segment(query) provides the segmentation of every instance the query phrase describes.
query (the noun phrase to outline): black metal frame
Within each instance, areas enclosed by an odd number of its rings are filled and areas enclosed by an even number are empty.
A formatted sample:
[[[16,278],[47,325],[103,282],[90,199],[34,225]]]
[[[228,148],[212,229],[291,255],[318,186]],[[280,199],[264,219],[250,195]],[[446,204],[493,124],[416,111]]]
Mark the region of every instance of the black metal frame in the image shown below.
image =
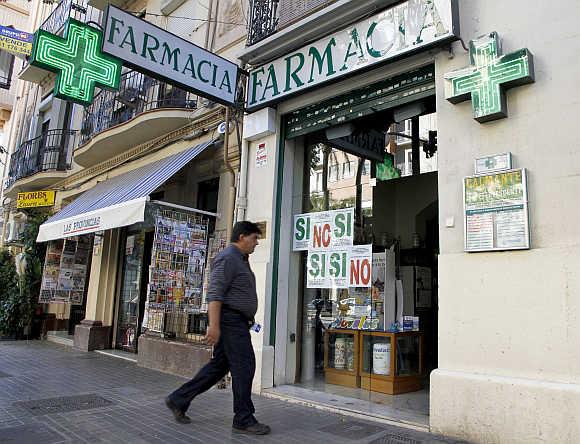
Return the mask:
[[[99,9],[89,6],[89,0],[62,0],[59,4],[42,24],[39,29],[44,30],[53,34],[59,34],[64,28],[66,21],[70,18],[85,22],[93,21],[98,22],[102,13]]]
[[[247,42],[246,46],[251,46],[268,37],[276,32],[279,21],[277,14],[279,0],[250,0],[250,14],[247,37]]]
[[[119,91],[100,90],[95,96],[93,103],[85,108],[79,146],[84,145],[95,135],[112,127],[128,121],[147,111],[164,108],[172,108],[197,109],[198,97],[181,89],[164,82],[155,79],[137,71],[129,71],[122,74]]]
[[[10,187],[15,182],[23,178],[31,176],[37,173],[51,171],[65,171],[70,169],[69,152],[69,147],[73,147],[76,134],[76,131],[67,129],[53,129],[46,132],[35,138],[24,142],[20,146],[11,156],[8,181],[6,187]]]

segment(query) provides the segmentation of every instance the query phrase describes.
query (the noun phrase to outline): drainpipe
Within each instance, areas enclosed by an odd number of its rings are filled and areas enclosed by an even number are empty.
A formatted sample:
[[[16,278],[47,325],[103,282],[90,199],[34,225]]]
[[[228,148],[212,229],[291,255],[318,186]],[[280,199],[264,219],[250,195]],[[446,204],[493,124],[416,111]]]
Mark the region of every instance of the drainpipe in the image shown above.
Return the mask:
[[[230,112],[230,108],[226,106],[225,126],[223,156],[224,165],[231,175],[231,184],[229,188],[227,220],[227,239],[231,238],[230,237],[234,219],[234,214],[236,191],[235,183],[236,179],[235,171],[229,161],[229,132]]]
[[[242,221],[246,219],[247,201],[247,180],[249,148],[249,144],[247,140],[242,140],[241,143],[240,169],[238,189],[238,194],[236,202],[236,221]]]

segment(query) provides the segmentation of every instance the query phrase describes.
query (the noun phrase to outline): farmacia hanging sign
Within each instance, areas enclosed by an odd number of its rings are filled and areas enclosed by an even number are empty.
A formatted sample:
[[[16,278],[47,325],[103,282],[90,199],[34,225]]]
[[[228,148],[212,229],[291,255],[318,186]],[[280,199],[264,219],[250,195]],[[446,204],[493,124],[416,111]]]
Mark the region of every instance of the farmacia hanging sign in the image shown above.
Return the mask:
[[[366,68],[425,49],[431,46],[455,39],[459,32],[459,22],[457,16],[457,5],[455,0],[408,0],[293,52],[270,63],[252,70],[250,74],[247,101],[247,107],[256,109],[279,100],[284,97],[348,75]]]
[[[141,72],[145,71],[166,82],[224,104],[234,104],[238,77],[238,66],[223,58],[116,7],[109,4],[104,21],[104,33],[103,52],[123,60],[125,64]]]

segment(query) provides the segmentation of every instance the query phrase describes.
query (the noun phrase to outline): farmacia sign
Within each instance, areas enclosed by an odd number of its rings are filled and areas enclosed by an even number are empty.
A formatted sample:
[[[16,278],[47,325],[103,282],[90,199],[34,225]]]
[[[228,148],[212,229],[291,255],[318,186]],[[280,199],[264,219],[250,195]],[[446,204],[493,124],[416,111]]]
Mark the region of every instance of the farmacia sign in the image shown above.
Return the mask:
[[[457,5],[455,0],[408,0],[304,47],[286,56],[250,71],[247,104],[248,109],[256,109],[277,101],[284,97],[342,77],[385,61],[394,59],[456,38],[459,33],[459,22],[457,16]]]
[[[162,80],[224,104],[231,104],[235,103],[238,74],[237,65],[133,15],[109,4],[104,23],[104,39],[102,49],[104,53],[114,56],[141,72],[145,71]]]

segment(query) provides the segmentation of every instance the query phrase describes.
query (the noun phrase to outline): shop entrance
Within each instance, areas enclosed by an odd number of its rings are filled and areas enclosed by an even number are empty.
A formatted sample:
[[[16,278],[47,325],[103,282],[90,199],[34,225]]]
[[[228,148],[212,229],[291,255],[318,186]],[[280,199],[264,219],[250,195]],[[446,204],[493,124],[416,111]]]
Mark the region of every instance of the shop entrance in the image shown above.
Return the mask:
[[[301,250],[302,282],[298,297],[299,329],[297,336],[296,390],[309,390],[307,396],[324,403],[339,403],[343,407],[423,425],[428,424],[428,375],[437,365],[437,258],[439,253],[438,222],[438,188],[436,138],[437,125],[434,96],[309,134],[303,136],[304,166],[301,227],[312,236]],[[336,239],[346,231],[349,236]]]

